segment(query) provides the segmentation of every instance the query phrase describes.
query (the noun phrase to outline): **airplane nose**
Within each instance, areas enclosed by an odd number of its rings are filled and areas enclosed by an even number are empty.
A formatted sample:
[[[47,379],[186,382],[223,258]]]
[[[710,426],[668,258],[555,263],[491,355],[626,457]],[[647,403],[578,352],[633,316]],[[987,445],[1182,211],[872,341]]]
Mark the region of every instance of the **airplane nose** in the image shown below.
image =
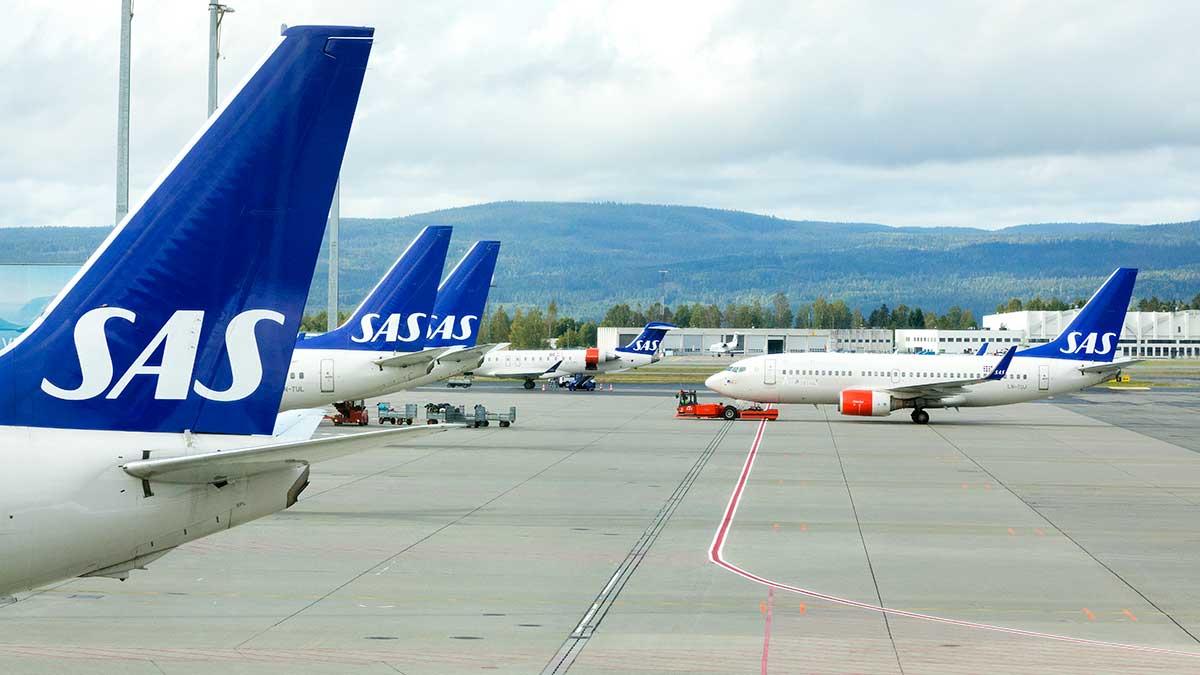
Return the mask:
[[[723,393],[718,387],[725,382],[721,373],[717,373],[712,375],[705,380],[705,386],[709,389],[719,393]]]

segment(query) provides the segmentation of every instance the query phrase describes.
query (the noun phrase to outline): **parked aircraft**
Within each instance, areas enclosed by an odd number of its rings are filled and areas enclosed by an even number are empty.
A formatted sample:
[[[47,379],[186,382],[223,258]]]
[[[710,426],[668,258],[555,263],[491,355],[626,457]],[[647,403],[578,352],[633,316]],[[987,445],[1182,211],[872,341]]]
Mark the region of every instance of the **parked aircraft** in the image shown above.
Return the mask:
[[[497,346],[495,343],[477,345],[479,324],[487,301],[500,248],[500,241],[478,241],[471,247],[439,287],[425,343],[426,350],[437,351],[430,372],[407,383],[406,389],[436,382],[462,374],[481,365],[485,354]]]
[[[666,332],[676,328],[672,323],[652,322],[647,324],[639,335],[629,343],[610,352],[602,352],[597,348],[574,349],[531,350],[494,349],[486,354],[483,363],[471,373],[475,375],[524,380],[524,387],[529,390],[535,387],[535,380],[581,375],[588,379],[596,374],[618,372],[646,365],[659,360],[661,341]]]
[[[732,355],[737,349],[738,341],[740,334],[734,333],[731,340],[727,341],[722,341],[710,346],[707,351],[714,356]]]
[[[843,415],[885,416],[898,409],[911,409],[912,420],[920,425],[929,422],[928,409],[1002,405],[1027,401],[1086,388],[1117,376],[1120,369],[1136,360],[1114,360],[1138,270],[1121,267],[1114,271],[1069,325],[1055,340],[1017,352],[1011,347],[998,362],[989,357],[975,355],[926,357],[898,354],[811,353],[757,356],[737,361],[705,382],[710,389],[731,397],[764,403],[797,403],[836,404]]]
[[[306,408],[377,396],[399,390],[430,371],[435,357],[446,350],[424,350],[431,312],[435,303],[438,282],[444,265],[452,228],[445,226],[429,226],[422,230],[343,324],[325,334],[301,337],[296,343],[280,410]],[[459,325],[448,327],[454,335],[472,329],[469,317],[462,317]]]
[[[0,458],[0,593],[12,593],[75,576],[125,577],[179,545],[292,506],[307,483],[310,462],[428,433],[421,427],[309,441],[320,413],[276,414],[372,42],[373,28],[300,26],[286,29],[276,47],[185,148],[138,206],[121,222],[33,324],[0,353]]]

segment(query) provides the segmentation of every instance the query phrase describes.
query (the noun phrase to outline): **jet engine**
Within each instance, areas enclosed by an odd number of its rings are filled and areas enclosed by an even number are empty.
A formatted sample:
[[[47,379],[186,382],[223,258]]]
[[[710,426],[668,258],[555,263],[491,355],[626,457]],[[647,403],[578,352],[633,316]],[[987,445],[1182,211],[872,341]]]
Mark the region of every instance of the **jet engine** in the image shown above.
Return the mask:
[[[870,390],[848,390],[841,391],[839,399],[838,409],[841,414],[849,416],[886,416],[899,406],[888,393]]]
[[[609,352],[602,352],[597,348],[586,348],[584,356],[584,360],[585,370],[596,370],[600,364],[621,359],[620,355]]]

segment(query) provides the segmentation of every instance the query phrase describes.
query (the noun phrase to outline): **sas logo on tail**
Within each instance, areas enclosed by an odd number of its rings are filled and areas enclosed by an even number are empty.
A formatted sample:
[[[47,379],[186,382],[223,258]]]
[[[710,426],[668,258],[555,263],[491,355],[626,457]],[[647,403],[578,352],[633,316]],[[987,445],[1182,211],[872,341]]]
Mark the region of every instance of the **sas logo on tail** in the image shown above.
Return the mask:
[[[1084,335],[1079,331],[1072,331],[1066,335],[1067,347],[1059,350],[1065,354],[1073,354],[1086,353],[1090,355],[1104,355],[1112,352],[1117,334],[1112,332],[1101,335],[1094,333],[1088,333],[1081,343],[1079,339]],[[1098,337],[1100,342],[1099,347],[1097,343]]]
[[[400,314],[390,314],[377,329],[375,323],[382,315],[374,313],[365,314],[360,320],[360,334],[350,338],[357,343],[379,342],[413,342],[421,337],[424,326],[429,325],[428,338],[463,340],[470,338],[474,330],[473,322],[478,323],[478,316],[470,315],[459,317],[452,315],[444,317],[434,326],[432,321],[437,321],[438,317],[418,312],[406,315]]]
[[[364,314],[360,320],[360,335],[350,337],[353,342],[360,343],[376,342],[382,340],[386,342],[412,342],[418,340],[422,335],[427,314],[416,312],[408,315],[392,314],[376,329],[373,323],[382,316],[376,313]]]
[[[283,326],[286,318],[280,312],[260,309],[244,311],[229,321],[225,333],[225,350],[228,355],[232,380],[228,388],[218,391],[192,379],[204,317],[202,310],[177,310],[113,384],[115,374],[106,328],[107,323],[114,318],[135,324],[137,316],[133,311],[117,307],[101,307],[85,313],[74,326],[74,341],[82,379],[79,385],[72,389],[63,388],[43,377],[41,390],[57,399],[79,401],[103,396],[107,399],[119,398],[136,376],[143,375],[157,378],[154,400],[185,400],[191,391],[208,400],[224,402],[244,399],[256,391],[264,374],[255,330],[258,322],[269,321]],[[156,365],[148,363],[161,349],[161,361]]]
[[[636,351],[657,351],[660,344],[660,340],[645,340],[639,339],[634,342],[633,349]]]
[[[430,330],[427,337],[431,339],[454,340],[465,340],[470,339],[474,331],[473,322],[477,325],[479,321],[479,317],[475,315],[466,315],[459,317],[449,315],[439,319],[436,315],[431,317]],[[434,328],[432,321],[439,321]],[[458,332],[455,332],[456,322],[457,321]]]

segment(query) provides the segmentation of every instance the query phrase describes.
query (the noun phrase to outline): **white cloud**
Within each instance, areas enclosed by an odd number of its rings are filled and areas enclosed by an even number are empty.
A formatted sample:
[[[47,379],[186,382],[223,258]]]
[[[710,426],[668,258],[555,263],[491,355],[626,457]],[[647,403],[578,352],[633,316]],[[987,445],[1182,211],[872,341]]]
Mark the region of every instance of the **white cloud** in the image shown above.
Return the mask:
[[[995,3],[961,2],[943,4],[740,2],[403,3],[264,0],[236,5],[225,26],[221,79],[227,92],[273,41],[282,21],[376,25],[377,39],[344,171],[343,214],[353,216],[390,216],[499,199],[591,199],[684,203],[767,212],[790,217],[928,225],[999,226],[1033,221],[1100,220],[1151,222],[1191,219],[1200,216],[1195,187],[1200,169],[1200,95],[1190,81],[1200,62],[1192,34],[1200,9],[1186,4]],[[109,3],[27,4],[0,51],[5,87],[0,189],[6,207],[0,224],[102,224],[112,221],[118,9]],[[137,3],[134,24],[132,189],[145,189],[203,120],[208,19],[203,4]]]

